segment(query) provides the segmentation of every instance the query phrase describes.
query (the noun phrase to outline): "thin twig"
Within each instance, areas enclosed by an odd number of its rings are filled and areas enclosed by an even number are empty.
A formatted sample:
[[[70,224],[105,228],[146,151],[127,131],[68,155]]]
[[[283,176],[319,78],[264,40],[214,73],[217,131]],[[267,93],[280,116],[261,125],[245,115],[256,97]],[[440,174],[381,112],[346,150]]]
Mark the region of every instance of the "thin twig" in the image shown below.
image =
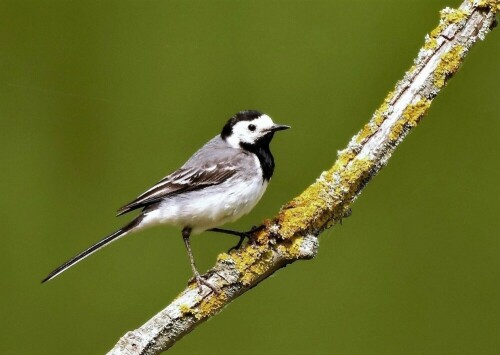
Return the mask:
[[[372,118],[350,142],[346,148],[338,153],[338,159],[330,170],[323,172],[319,178],[300,195],[285,205],[274,219],[265,222],[265,228],[255,232],[253,240],[242,249],[220,254],[215,266],[207,273],[210,282],[220,288],[221,292],[216,294],[206,287],[200,295],[195,284],[190,285],[169,305],[141,327],[124,335],[108,354],[157,354],[169,348],[197,326],[220,311],[223,307],[282,267],[297,260],[310,259],[316,255],[318,247],[318,235],[324,230],[341,221],[342,217],[349,213],[351,205],[363,188],[387,162],[395,148],[418,123],[428,110],[433,100],[459,68],[464,58],[473,44],[484,37],[496,23],[495,15],[500,9],[500,0],[465,0],[458,9],[447,8],[441,11],[440,24],[429,34],[413,65],[384,101]]]

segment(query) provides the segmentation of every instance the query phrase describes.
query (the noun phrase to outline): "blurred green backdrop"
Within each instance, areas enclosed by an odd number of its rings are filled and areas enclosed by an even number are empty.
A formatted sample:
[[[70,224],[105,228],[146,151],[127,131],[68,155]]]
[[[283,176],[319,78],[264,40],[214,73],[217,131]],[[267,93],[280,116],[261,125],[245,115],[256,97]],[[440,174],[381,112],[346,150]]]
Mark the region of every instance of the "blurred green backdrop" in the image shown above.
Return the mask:
[[[168,303],[183,288],[191,273],[179,230],[159,227],[125,239],[103,250],[48,284],[38,284],[51,269],[123,224],[129,217],[115,218],[113,211],[183,163],[199,146],[219,132],[224,122],[236,111],[247,108],[263,109],[278,122],[294,126],[272,142],[278,168],[266,196],[253,212],[231,227],[244,229],[272,215],[334,162],[337,153],[367,120],[389,90],[411,64],[425,36],[438,22],[438,9],[459,5],[459,0],[309,1],[180,1],[45,1],[1,0],[0,5],[0,97],[2,178],[0,260],[2,354],[101,354],[109,350],[122,334],[137,327]],[[435,102],[427,118],[396,151],[388,167],[365,189],[343,226],[323,233],[319,255],[314,261],[296,263],[260,285],[178,343],[170,353],[230,353],[443,354],[494,354],[500,350],[500,247],[498,146],[500,133],[498,84],[500,79],[500,29],[471,51],[462,69]],[[235,243],[229,236],[203,234],[193,239],[194,251],[201,271],[211,266],[219,253]]]

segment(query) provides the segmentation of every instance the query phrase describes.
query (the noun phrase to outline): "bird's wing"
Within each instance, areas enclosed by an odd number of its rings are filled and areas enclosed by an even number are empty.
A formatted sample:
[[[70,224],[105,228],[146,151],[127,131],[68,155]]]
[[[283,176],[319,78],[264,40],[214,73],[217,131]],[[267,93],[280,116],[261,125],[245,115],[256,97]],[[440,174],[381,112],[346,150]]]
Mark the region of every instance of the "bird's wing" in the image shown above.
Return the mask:
[[[184,167],[177,170],[164,178],[151,188],[131,202],[122,207],[118,210],[117,215],[119,216],[136,209],[146,207],[163,199],[183,193],[202,189],[211,186],[220,184],[235,175],[238,171],[236,167],[225,163],[219,163],[217,164],[209,165],[202,167]]]

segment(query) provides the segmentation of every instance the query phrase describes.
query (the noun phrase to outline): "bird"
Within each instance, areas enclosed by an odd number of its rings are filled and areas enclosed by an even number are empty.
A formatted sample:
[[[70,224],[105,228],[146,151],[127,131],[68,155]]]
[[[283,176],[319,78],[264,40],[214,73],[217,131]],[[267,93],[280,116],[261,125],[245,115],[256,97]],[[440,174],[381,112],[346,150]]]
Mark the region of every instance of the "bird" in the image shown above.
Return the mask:
[[[203,284],[217,293],[217,288],[204,279],[197,270],[194,257],[191,249],[190,236],[206,231],[218,232],[236,235],[240,237],[239,247],[248,233],[217,228],[224,224],[235,221],[252,210],[262,197],[273,175],[275,167],[274,158],[270,150],[270,144],[276,132],[289,129],[289,125],[275,124],[269,115],[256,110],[243,110],[232,116],[224,125],[221,132],[195,152],[181,167],[165,177],[138,197],[118,210],[117,216],[141,209],[140,214],[124,226],[67,261],[52,271],[42,280],[44,284],[95,252],[124,236],[157,225],[170,225],[180,228],[183,240],[188,254],[193,276],[201,293]]]

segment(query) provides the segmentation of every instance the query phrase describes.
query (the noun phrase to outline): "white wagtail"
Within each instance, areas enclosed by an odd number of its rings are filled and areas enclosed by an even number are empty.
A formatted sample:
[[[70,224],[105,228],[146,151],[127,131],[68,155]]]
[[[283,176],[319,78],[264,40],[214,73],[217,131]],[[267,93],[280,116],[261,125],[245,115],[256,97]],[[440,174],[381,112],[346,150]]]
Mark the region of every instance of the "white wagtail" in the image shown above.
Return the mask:
[[[182,235],[189,257],[194,277],[200,290],[202,283],[215,291],[215,288],[202,278],[196,268],[189,240],[190,235],[208,230],[241,236],[239,246],[247,234],[215,227],[236,220],[251,211],[263,195],[273,174],[275,165],[269,146],[275,132],[290,128],[289,126],[274,124],[271,118],[267,115],[255,110],[249,110],[236,113],[224,126],[221,133],[212,139],[200,149],[179,169],[164,178],[151,188],[135,199],[118,210],[118,216],[137,209],[142,209],[141,213],[127,225],[80,253],[51,272],[42,282],[50,280],[96,251],[125,235],[154,225],[165,224],[182,228]]]

